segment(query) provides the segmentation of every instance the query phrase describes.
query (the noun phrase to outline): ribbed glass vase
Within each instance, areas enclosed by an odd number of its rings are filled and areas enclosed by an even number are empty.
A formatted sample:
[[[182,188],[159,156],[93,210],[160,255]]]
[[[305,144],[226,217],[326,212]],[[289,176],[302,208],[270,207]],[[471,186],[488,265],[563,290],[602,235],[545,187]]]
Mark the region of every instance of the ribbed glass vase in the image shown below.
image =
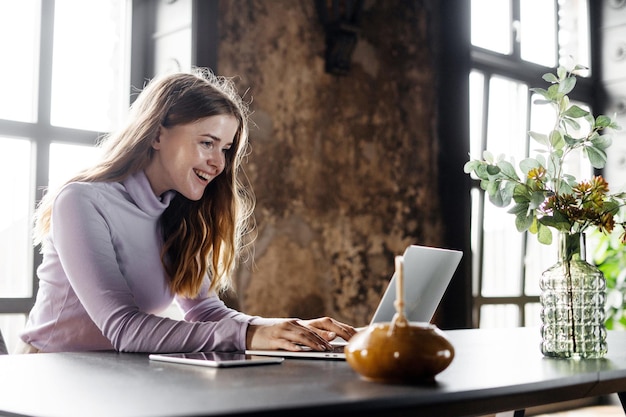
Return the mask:
[[[541,349],[544,356],[562,358],[600,358],[605,356],[607,352],[605,316],[606,281],[602,272],[593,265],[587,262],[585,256],[585,233],[558,233],[558,262],[543,273],[540,281],[541,295],[541,318],[542,322],[541,333],[542,338]]]

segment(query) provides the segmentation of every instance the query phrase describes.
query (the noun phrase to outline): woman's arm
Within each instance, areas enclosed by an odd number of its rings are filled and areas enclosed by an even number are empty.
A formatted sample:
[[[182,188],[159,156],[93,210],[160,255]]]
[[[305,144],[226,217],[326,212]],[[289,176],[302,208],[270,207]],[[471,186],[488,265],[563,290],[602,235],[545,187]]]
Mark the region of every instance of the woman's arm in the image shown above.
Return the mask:
[[[71,184],[60,193],[55,202],[52,217],[52,240],[68,279],[79,300],[91,319],[108,339],[116,350],[140,352],[163,352],[213,350],[241,350],[245,349],[246,322],[232,318],[232,313],[223,314],[217,322],[193,322],[179,321],[161,317],[141,311],[137,304],[134,294],[121,270],[105,210],[107,200],[87,184]],[[141,277],[149,282],[134,285],[163,285],[163,282],[150,282],[151,276]],[[146,242],[147,247],[153,242]]]

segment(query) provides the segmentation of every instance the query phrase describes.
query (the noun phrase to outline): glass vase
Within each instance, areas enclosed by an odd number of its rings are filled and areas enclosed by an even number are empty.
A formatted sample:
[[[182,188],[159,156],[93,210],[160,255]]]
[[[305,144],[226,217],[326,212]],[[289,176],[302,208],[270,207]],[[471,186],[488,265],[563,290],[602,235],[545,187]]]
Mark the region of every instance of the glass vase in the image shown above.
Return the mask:
[[[607,352],[605,317],[606,282],[603,273],[596,267],[586,261],[585,233],[565,233],[561,232],[558,237],[558,262],[543,273],[540,281],[541,295],[541,350],[544,356],[562,358],[602,358]]]

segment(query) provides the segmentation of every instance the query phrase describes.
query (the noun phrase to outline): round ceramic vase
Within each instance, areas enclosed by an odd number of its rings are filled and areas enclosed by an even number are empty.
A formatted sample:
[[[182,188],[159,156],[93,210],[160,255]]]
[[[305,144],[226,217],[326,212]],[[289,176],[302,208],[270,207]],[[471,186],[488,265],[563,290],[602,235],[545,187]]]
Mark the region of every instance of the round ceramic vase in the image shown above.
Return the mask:
[[[354,370],[367,380],[386,382],[409,382],[432,381],[436,375],[448,367],[454,357],[454,348],[442,331],[432,324],[426,323],[412,323],[405,325],[394,325],[390,323],[380,323],[368,327],[353,336],[345,348],[346,360]]]

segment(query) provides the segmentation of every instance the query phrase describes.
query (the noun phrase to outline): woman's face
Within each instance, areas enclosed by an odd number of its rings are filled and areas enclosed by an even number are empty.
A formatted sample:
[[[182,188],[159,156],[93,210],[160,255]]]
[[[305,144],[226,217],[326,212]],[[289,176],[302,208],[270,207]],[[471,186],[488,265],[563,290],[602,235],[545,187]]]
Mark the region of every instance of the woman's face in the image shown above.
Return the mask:
[[[157,138],[153,140],[152,146],[155,151],[152,159],[146,169],[146,174],[154,192],[158,197],[168,190],[174,190],[191,200],[199,200],[202,196],[207,185],[223,171],[225,166],[226,155],[230,150],[239,124],[235,117],[228,115],[218,115],[204,118],[192,123],[173,126],[169,128],[161,127]]]

